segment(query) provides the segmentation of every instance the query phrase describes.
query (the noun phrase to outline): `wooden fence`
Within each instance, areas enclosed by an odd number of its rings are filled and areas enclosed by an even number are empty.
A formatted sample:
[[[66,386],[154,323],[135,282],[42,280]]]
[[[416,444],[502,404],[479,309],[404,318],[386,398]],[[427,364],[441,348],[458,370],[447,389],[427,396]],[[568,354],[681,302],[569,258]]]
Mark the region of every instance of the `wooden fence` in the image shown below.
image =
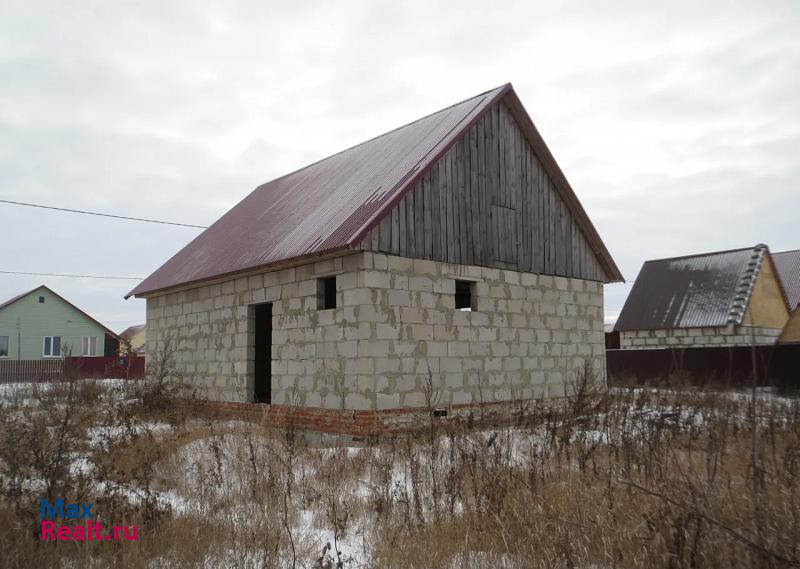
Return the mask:
[[[49,382],[62,381],[68,376],[80,379],[97,378],[136,379],[143,377],[145,369],[145,362],[143,357],[134,357],[121,361],[115,357],[71,357],[37,360],[0,360],[0,384],[7,383],[34,382]]]

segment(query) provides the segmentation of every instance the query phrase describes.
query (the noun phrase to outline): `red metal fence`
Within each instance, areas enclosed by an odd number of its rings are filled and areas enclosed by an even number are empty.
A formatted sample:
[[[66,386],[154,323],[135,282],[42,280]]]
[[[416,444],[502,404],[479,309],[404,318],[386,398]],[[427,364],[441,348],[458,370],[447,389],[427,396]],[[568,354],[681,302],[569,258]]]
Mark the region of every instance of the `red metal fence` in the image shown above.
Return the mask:
[[[0,383],[35,382],[50,382],[63,380],[67,375],[81,379],[98,378],[137,379],[144,376],[145,362],[143,357],[132,357],[121,361],[116,357],[70,357],[65,359],[60,358],[40,360],[0,360]]]

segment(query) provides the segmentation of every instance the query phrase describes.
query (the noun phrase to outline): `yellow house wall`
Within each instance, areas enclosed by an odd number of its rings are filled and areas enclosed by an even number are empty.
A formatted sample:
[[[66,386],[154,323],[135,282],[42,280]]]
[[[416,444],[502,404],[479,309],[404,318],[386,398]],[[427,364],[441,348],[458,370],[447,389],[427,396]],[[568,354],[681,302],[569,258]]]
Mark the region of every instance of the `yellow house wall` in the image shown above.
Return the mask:
[[[800,307],[794,311],[785,328],[782,335],[779,340],[779,343],[800,343]]]
[[[782,289],[778,282],[771,256],[767,255],[764,260],[756,282],[748,309],[745,315],[744,324],[754,326],[778,329],[784,329],[789,319],[789,312]]]
[[[146,343],[146,327],[130,338],[131,347],[135,350],[137,350]]]

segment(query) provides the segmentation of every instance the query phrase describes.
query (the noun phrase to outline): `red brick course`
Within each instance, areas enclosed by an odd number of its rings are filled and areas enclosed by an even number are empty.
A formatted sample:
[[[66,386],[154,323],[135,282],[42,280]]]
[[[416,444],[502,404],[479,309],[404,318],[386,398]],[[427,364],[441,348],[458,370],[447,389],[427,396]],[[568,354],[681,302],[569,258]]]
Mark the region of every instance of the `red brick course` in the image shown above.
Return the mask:
[[[300,407],[247,403],[211,402],[203,403],[209,410],[229,416],[238,416],[245,415],[252,420],[258,420],[270,426],[286,428],[290,426],[297,429],[322,433],[341,434],[356,436],[367,436],[391,433],[411,432],[428,427],[431,421],[444,422],[475,422],[508,423],[523,414],[523,410],[533,405],[542,405],[542,400],[453,405],[447,408],[446,417],[432,417],[429,408],[406,408],[382,410],[339,410],[310,407]],[[557,401],[548,399],[548,407]]]

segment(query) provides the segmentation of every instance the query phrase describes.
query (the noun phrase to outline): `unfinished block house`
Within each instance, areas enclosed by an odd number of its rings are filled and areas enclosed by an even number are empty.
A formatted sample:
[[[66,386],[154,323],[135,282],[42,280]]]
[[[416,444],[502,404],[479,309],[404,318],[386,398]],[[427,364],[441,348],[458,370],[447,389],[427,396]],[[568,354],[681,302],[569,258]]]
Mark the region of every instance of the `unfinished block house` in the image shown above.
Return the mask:
[[[602,380],[604,373],[603,283],[623,280],[621,274],[510,84],[454,105],[260,186],[131,292],[147,299],[148,356],[151,360],[168,339],[175,344],[178,372],[212,399],[233,402],[256,402],[357,413],[436,406],[445,407],[564,395],[569,381],[588,363]]]
[[[615,326],[615,331],[620,333],[620,349],[637,349],[681,347],[770,345],[776,343],[789,319],[787,300],[772,257],[766,244],[748,248],[674,258],[646,261],[640,272]]]

